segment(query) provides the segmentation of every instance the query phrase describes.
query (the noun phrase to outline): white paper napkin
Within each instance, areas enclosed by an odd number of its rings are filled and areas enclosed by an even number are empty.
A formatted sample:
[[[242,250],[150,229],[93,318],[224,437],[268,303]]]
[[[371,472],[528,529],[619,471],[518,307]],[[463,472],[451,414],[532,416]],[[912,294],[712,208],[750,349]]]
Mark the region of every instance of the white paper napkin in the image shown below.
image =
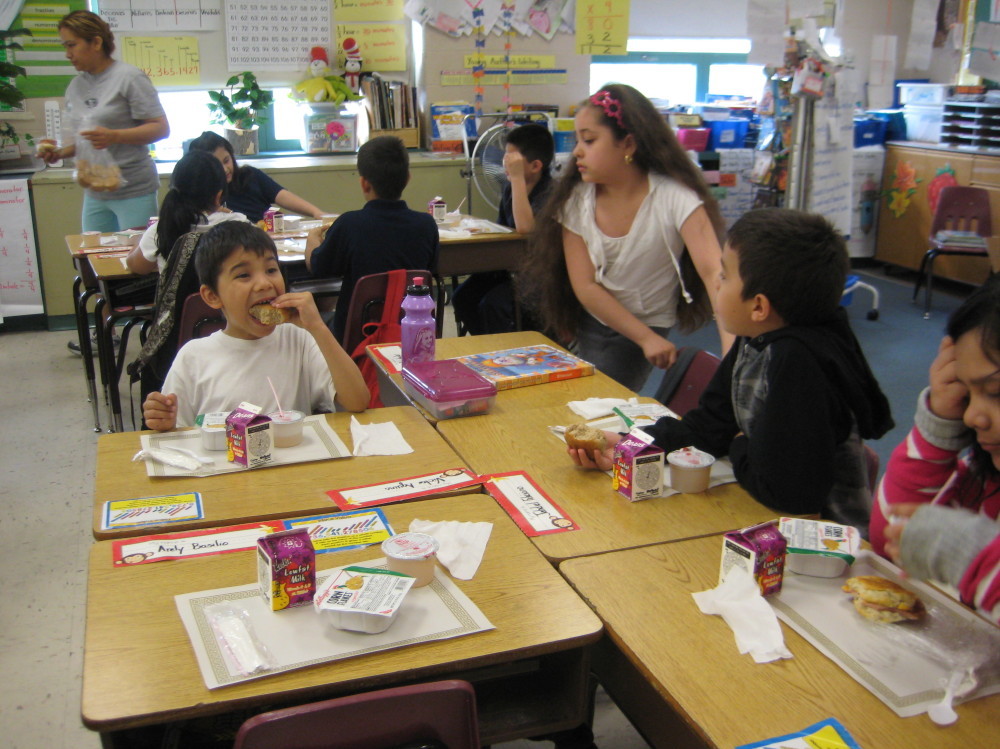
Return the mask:
[[[602,398],[592,397],[582,401],[571,401],[567,404],[570,409],[587,420],[593,419],[605,416],[611,415],[614,407],[638,403],[637,399],[633,398],[627,400],[619,398]]]
[[[398,455],[412,453],[413,449],[406,441],[393,422],[361,425],[353,415],[351,421],[351,434],[353,442],[353,456]]]
[[[716,588],[692,594],[700,610],[706,614],[720,615],[732,629],[740,654],[750,652],[756,663],[764,663],[783,658],[791,658],[792,654],[785,646],[782,632],[775,613],[764,599],[756,582],[748,571],[739,567],[731,567],[723,582]]]
[[[482,560],[493,526],[491,522],[429,521],[415,519],[410,522],[409,531],[430,534],[440,543],[437,557],[455,578],[468,580],[473,578]]]

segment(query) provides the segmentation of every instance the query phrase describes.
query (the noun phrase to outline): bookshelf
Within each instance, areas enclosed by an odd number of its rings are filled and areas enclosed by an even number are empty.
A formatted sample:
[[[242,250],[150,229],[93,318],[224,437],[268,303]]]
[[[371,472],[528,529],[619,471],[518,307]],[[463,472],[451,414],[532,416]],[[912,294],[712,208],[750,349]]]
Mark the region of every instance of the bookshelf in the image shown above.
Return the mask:
[[[370,129],[370,137],[389,135],[399,137],[407,148],[418,148],[420,144],[419,115],[416,88],[404,82],[384,78],[376,72],[361,79],[361,89],[369,119]]]

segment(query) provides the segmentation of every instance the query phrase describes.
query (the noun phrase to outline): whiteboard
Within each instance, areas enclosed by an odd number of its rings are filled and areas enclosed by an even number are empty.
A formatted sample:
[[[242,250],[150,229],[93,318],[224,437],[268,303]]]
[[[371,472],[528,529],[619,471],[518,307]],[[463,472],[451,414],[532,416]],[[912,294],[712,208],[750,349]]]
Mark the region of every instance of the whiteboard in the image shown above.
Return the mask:
[[[41,289],[37,250],[31,216],[28,178],[0,180],[0,321],[8,317],[44,313]]]

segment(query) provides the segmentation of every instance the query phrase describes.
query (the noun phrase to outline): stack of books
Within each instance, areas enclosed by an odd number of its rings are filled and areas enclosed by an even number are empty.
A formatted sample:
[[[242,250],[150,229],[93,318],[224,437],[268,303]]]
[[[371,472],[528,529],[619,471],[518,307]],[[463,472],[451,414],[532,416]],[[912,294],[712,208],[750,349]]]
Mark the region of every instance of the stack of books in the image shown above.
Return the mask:
[[[951,246],[962,247],[973,249],[983,249],[987,246],[985,238],[973,232],[968,231],[948,230],[941,230],[934,236],[937,242]]]
[[[385,79],[377,72],[361,79],[361,90],[363,94],[373,130],[398,130],[418,127],[418,114],[415,88],[401,81]]]

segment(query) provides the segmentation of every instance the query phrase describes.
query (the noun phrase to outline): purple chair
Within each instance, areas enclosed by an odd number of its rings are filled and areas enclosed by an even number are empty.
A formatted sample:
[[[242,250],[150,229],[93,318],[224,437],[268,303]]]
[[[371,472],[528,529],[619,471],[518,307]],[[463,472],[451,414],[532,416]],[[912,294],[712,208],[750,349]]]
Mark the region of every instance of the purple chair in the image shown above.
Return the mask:
[[[185,299],[179,321],[177,322],[178,338],[177,346],[178,350],[190,339],[208,336],[214,332],[225,328],[225,318],[221,310],[210,307],[202,298],[199,293],[192,293]]]
[[[233,749],[395,749],[406,746],[446,747],[450,749],[479,749],[480,743],[474,690],[467,681],[449,680],[387,689],[323,701],[261,714],[245,721],[237,734]]]
[[[677,360],[666,372],[654,397],[681,417],[697,405],[700,396],[722,362],[717,356],[706,351],[683,346],[678,352]]]
[[[988,260],[987,243],[992,236],[992,230],[989,192],[982,188],[962,186],[948,186],[941,191],[932,222],[928,250],[923,257],[913,295],[913,302],[917,299],[921,284],[925,284],[925,305],[924,318],[928,319],[930,315],[934,260],[938,255],[980,256]]]

